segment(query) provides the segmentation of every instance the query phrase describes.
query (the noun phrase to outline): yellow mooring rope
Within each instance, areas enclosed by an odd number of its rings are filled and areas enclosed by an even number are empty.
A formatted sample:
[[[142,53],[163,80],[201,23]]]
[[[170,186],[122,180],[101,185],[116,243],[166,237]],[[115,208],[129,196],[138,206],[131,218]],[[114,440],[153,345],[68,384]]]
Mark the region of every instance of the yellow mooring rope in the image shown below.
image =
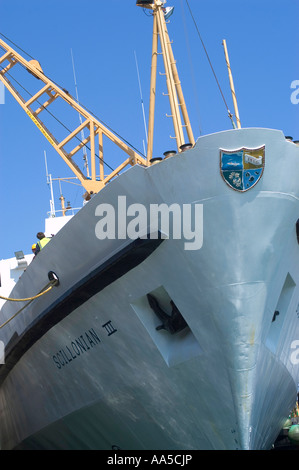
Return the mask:
[[[53,285],[50,285],[47,289],[32,297],[26,298],[17,299],[6,297],[0,295],[0,299],[2,299],[8,301],[17,301],[15,302],[29,301],[33,300],[45,294],[49,291],[55,286],[51,283]]]
[[[26,308],[31,302],[37,298],[42,296],[50,291],[53,287],[59,283],[58,279],[54,279],[49,282],[44,288],[41,292],[34,296],[27,298],[22,299],[18,299],[1,296],[0,297],[2,299],[8,301],[13,301],[20,302],[24,301],[29,303],[25,305],[10,318],[7,320],[1,325],[0,324],[0,329],[1,329],[14,318]]]

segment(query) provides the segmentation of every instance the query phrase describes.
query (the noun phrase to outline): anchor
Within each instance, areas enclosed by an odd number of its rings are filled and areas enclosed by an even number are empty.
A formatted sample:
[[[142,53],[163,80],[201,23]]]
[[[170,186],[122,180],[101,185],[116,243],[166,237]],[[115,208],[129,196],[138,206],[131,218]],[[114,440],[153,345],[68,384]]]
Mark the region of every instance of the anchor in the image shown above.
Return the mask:
[[[182,315],[172,300],[170,302],[171,308],[172,306],[172,311],[170,315],[163,311],[160,306],[156,298],[150,294],[147,294],[148,301],[150,306],[157,316],[162,322],[162,324],[156,327],[157,331],[164,329],[170,333],[170,334],[174,334],[182,330],[188,326]]]

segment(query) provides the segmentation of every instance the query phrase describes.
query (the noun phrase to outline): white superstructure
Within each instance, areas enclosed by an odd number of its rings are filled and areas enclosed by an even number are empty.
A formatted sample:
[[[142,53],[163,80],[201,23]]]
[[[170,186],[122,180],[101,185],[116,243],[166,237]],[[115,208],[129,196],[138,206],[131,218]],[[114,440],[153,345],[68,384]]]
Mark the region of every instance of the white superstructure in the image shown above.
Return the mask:
[[[34,254],[30,255],[21,255],[22,257],[18,259],[16,257],[4,260],[0,260],[0,295],[8,297],[11,291],[20,278],[23,273],[32,260]],[[0,303],[1,307],[5,301],[0,298]]]

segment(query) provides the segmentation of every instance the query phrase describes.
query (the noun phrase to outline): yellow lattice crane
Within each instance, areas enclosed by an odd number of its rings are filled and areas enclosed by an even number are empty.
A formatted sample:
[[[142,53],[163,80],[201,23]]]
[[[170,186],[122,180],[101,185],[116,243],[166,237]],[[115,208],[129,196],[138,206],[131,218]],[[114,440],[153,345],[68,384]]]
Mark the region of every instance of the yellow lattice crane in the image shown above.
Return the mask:
[[[147,161],[126,143],[105,126],[89,112],[80,105],[67,91],[62,89],[45,75],[38,61],[34,60],[27,61],[0,38],[0,46],[6,52],[0,58],[0,79],[12,95],[67,164],[86,190],[86,195],[99,192],[112,178],[118,174],[128,165],[133,165],[137,163],[143,165],[147,165]],[[46,110],[49,105],[58,99],[62,100],[79,113],[81,124],[67,135],[64,139],[59,141],[50,131],[46,126],[42,119],[42,112]],[[21,65],[37,79],[39,84],[39,90],[27,100],[16,88],[10,79],[10,70],[18,64]],[[128,155],[127,159],[107,176],[104,176],[103,137],[104,135],[124,151]],[[88,144],[90,147],[90,160],[91,176],[85,176],[73,159],[77,152]],[[77,143],[77,136],[81,133],[83,129],[88,133],[87,137]],[[66,150],[66,146],[71,144],[72,141],[76,143],[70,151]],[[97,170],[96,165],[99,158],[99,169]]]
[[[185,127],[190,145],[194,145],[194,139],[173,54],[164,16],[164,1],[158,0],[137,0],[136,5],[151,10],[153,17],[153,33],[151,82],[147,158],[145,158],[114,133],[82,106],[65,90],[61,88],[45,75],[38,61],[34,60],[26,60],[0,38],[0,48],[4,49],[4,53],[0,58],[0,79],[19,104],[70,168],[86,190],[86,198],[88,199],[92,193],[98,192],[127,166],[137,164],[149,166],[153,153],[154,110],[155,106],[158,41],[159,36],[163,56],[166,79],[177,148],[179,153],[185,144],[184,133]],[[62,100],[79,114],[81,124],[72,131],[68,131],[68,135],[61,140],[48,129],[43,118],[44,112],[56,100]],[[104,175],[103,136],[106,136],[129,156],[119,166],[108,175]],[[11,80],[11,69],[17,65],[21,65],[38,81],[39,87],[38,91],[31,94],[29,99],[24,98],[24,91],[22,85],[20,91],[16,89]],[[90,149],[90,164],[91,174],[86,176],[74,161],[74,156],[88,144]],[[77,136],[85,131],[89,134],[81,139]],[[97,157],[99,161],[99,169],[97,169]],[[72,149],[68,150],[71,145]],[[76,141],[76,145],[72,144]]]

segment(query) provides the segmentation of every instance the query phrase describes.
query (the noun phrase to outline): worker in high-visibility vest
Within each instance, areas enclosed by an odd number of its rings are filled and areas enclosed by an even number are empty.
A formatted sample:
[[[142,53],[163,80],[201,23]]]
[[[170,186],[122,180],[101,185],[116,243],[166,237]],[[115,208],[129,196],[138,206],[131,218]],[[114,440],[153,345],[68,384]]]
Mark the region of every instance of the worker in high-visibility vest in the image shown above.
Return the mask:
[[[51,238],[46,237],[44,233],[42,232],[38,232],[37,235],[36,235],[39,240],[36,245],[35,254],[36,256],[40,251],[51,239]]]

